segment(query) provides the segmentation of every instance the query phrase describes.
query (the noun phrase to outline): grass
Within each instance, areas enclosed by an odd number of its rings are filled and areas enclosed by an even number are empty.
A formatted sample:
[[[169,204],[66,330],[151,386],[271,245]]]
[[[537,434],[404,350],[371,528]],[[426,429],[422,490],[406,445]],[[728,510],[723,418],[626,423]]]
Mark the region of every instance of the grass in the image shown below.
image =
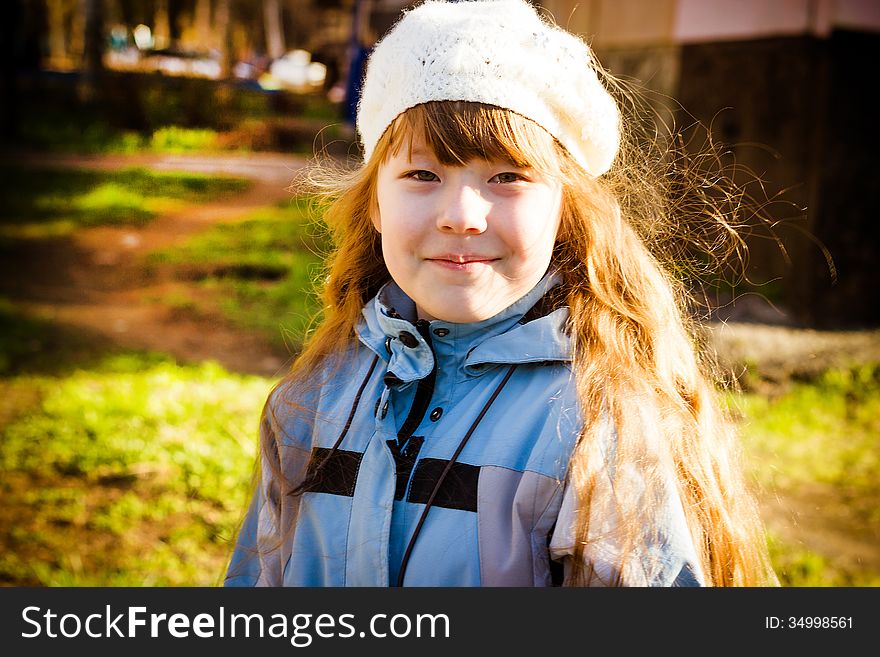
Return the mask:
[[[214,362],[186,366],[160,354],[125,351],[108,347],[104,340],[46,321],[23,316],[14,304],[0,299],[0,479],[0,585],[80,586],[213,585],[222,573],[246,499],[255,454],[258,413],[272,383],[267,379],[230,373]]]
[[[25,124],[22,142],[42,152],[89,154],[132,154],[145,153],[168,154],[193,153],[211,154],[224,153],[247,153],[255,151],[279,151],[299,153],[308,156],[312,156],[316,137],[320,133],[319,143],[345,138],[339,126],[342,120],[334,111],[317,107],[296,117],[286,116],[243,119],[230,129],[218,130],[207,127],[187,127],[173,124],[165,125],[143,133],[137,131],[113,128],[102,122],[92,122],[82,126],[63,122],[58,124],[46,121],[33,125]]]
[[[793,500],[801,499],[831,524],[846,527],[846,533],[868,545],[876,540],[876,527],[880,526],[880,362],[827,369],[814,379],[794,382],[783,394],[773,398],[749,392],[731,399],[732,406],[741,417],[745,447],[756,478],[765,494]],[[786,586],[880,586],[880,569],[850,564],[841,555],[822,553],[801,545],[787,544],[781,536],[771,536],[771,548],[778,573]],[[828,527],[827,532],[840,531],[839,527]]]
[[[198,281],[202,287],[213,292],[212,296],[220,300],[220,309],[227,318],[242,328],[260,330],[276,343],[285,342],[294,348],[298,346],[319,309],[317,300],[309,291],[320,270],[323,253],[328,243],[318,224],[311,221],[306,199],[298,199],[258,210],[242,221],[218,225],[178,247],[153,254],[153,262],[176,266],[181,277]],[[178,307],[187,306],[197,308],[197,301],[177,298],[174,302]]]
[[[177,126],[165,126],[154,131],[150,137],[148,144],[144,144],[144,150],[149,150],[153,152],[170,153],[195,152],[208,152],[220,150],[220,142],[219,135],[215,130],[205,129],[184,128]]]
[[[211,152],[230,150],[224,147],[220,132],[207,128],[190,128],[174,125],[162,126],[146,134],[131,130],[121,130],[112,128],[105,123],[96,121],[82,126],[64,122],[53,123],[47,121],[38,123],[24,122],[24,140],[33,147],[46,151],[95,154],[127,154],[147,152],[160,153]],[[234,150],[248,150],[238,147]]]
[[[25,169],[7,166],[0,168],[0,192],[5,200],[0,212],[0,238],[38,238],[68,234],[77,228],[101,225],[143,225],[161,213],[182,209],[190,204],[209,201],[245,189],[249,184],[246,180],[187,173],[154,172],[139,168],[130,168],[113,172],[82,170]]]
[[[245,501],[255,453],[255,437],[259,410],[271,384],[267,379],[231,374],[212,362],[186,367],[159,355],[126,353],[109,356],[91,367],[59,375],[21,375],[0,379],[0,390],[6,399],[18,399],[14,413],[7,413],[0,450],[2,504],[0,508],[0,583],[18,585],[77,586],[214,585],[221,576]]]
[[[858,495],[880,493],[880,482],[876,479],[880,468],[880,364],[868,363],[847,369],[830,369],[813,381],[795,383],[787,393],[774,400],[754,393],[739,398],[739,412],[749,418],[746,428],[746,437],[759,465],[758,475],[762,482],[775,488],[789,488],[810,483],[822,483],[849,490]],[[869,520],[880,523],[880,506]],[[786,463],[784,470],[779,468],[780,463]]]
[[[272,382],[229,372],[213,362],[185,366],[162,355],[109,350],[93,336],[21,315],[13,304],[0,300],[0,576],[0,585],[213,585],[222,571],[246,496],[254,454],[257,415]],[[729,400],[741,420],[745,447],[752,474],[766,494],[797,501],[809,492],[820,506],[838,509],[838,527],[817,526],[818,533],[834,531],[869,542],[880,521],[880,365],[875,358],[860,364],[830,366],[817,374],[795,369],[768,395],[757,385]],[[243,221],[218,225],[178,247],[153,254],[153,265],[169,267],[217,300],[224,315],[243,328],[260,330],[273,339],[298,344],[320,307],[309,291],[327,247],[326,236],[310,218],[304,198],[255,211]],[[245,181],[132,170],[111,173],[5,170],[2,177],[7,202],[0,210],[0,236],[39,236],[107,223],[143,223],[158,212],[242,189]],[[851,563],[829,547],[770,529],[771,556],[784,586],[880,586],[880,566]],[[184,286],[163,302],[182,312],[198,312],[205,294],[188,294]]]
[[[57,327],[21,317],[10,304],[0,305],[5,337],[0,342],[8,368],[0,382],[0,469],[5,473],[0,484],[0,583],[19,585],[159,585],[213,585],[221,575],[246,498],[254,454],[258,412],[272,383],[268,379],[234,374],[211,362],[184,366],[162,355],[127,352],[106,353],[83,362],[80,351],[60,355],[55,370],[47,368],[37,349],[16,350],[17,336],[31,334],[36,343],[50,349]],[[877,437],[880,414],[880,364],[826,371],[818,380],[800,382],[772,401],[750,393],[732,400],[741,412],[748,456],[758,466],[754,473],[765,486],[782,495],[796,495],[800,486],[823,485],[829,499],[842,498],[855,510],[853,531],[877,525],[878,491]],[[880,586],[880,570],[847,566],[836,554],[786,540],[771,531],[770,546],[775,567],[785,586]]]
[[[825,554],[786,543],[771,532],[768,541],[773,565],[783,587],[880,587],[880,571],[848,567],[839,565],[833,555]]]
[[[75,76],[39,76],[23,82],[17,93],[21,117],[20,143],[28,148],[49,152],[90,153],[161,153],[278,150],[310,153],[315,131],[320,127],[340,123],[340,105],[331,102],[321,93],[300,94],[284,92],[269,93],[215,81],[137,74],[108,74],[96,97],[84,103],[77,92]],[[291,122],[304,127],[304,134],[292,134],[286,128]]]

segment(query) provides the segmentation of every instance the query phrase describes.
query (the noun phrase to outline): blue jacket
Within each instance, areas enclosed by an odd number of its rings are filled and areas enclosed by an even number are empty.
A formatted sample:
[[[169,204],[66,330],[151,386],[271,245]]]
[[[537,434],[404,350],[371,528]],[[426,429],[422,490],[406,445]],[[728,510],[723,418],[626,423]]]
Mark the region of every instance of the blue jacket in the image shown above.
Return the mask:
[[[575,496],[565,485],[567,467],[581,423],[570,367],[570,340],[563,329],[569,312],[553,290],[557,279],[549,274],[527,295],[495,317],[473,324],[455,324],[439,320],[414,322],[415,304],[392,282],[365,306],[358,330],[359,344],[341,363],[331,367],[312,391],[298,392],[280,386],[269,401],[269,415],[278,421],[264,422],[263,431],[274,431],[279,454],[263,457],[263,481],[249,508],[227,574],[225,585],[348,586],[548,586],[561,583],[572,552]],[[649,550],[656,558],[650,572],[625,572],[624,583],[635,585],[698,585],[701,579],[678,496],[671,494],[663,513],[665,530]],[[598,583],[614,577],[615,547],[610,543],[592,548],[589,555]],[[291,489],[271,475],[273,464],[294,484],[305,481],[304,491],[279,517],[272,503]],[[285,412],[291,401],[308,412]]]

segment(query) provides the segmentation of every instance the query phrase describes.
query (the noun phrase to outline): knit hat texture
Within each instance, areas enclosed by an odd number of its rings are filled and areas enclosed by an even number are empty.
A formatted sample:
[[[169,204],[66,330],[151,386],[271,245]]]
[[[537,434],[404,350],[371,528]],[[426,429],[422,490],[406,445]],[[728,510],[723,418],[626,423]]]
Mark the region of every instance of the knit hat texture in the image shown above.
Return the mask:
[[[368,62],[357,113],[357,127],[367,161],[381,136],[398,115],[410,108],[429,101],[473,101],[505,108],[534,121],[556,138],[588,173],[598,177],[610,168],[619,147],[619,113],[616,103],[597,77],[595,60],[588,46],[578,37],[542,19],[528,2],[521,0],[478,0],[451,2],[430,0],[407,12],[376,45]]]

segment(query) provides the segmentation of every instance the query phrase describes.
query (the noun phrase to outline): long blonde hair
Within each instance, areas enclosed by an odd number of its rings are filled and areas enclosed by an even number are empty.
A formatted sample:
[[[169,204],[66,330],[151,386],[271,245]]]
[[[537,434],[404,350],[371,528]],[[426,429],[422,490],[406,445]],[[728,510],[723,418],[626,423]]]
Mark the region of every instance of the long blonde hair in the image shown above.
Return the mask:
[[[517,166],[534,166],[561,179],[564,189],[563,212],[552,264],[560,274],[570,313],[568,328],[573,338],[573,371],[584,422],[567,474],[579,500],[573,547],[573,570],[566,584],[586,584],[596,577],[583,558],[598,537],[590,510],[597,479],[610,468],[620,472],[638,463],[639,482],[621,476],[615,487],[616,541],[621,547],[617,583],[624,583],[628,560],[637,560],[639,545],[661,530],[650,503],[668,493],[670,480],[681,499],[706,583],[718,586],[775,584],[755,498],[747,485],[733,425],[721,408],[714,362],[700,347],[699,324],[686,312],[689,297],[682,279],[680,239],[685,227],[697,227],[705,256],[706,235],[712,234],[710,251],[727,241],[739,248],[734,224],[736,203],[726,206],[698,184],[690,185],[680,152],[671,158],[669,149],[625,133],[624,148],[611,171],[599,179],[589,176],[546,131],[530,121],[501,108],[468,102],[430,102],[411,109],[399,116],[382,136],[371,159],[353,172],[324,164],[311,167],[302,182],[324,203],[319,206],[334,243],[321,288],[323,317],[282,384],[303,384],[322,362],[349,351],[356,342],[354,330],[363,306],[391,278],[383,262],[380,239],[370,219],[377,210],[376,179],[381,162],[420,134],[442,164],[455,165],[477,158],[506,160]],[[610,419],[616,430],[616,443],[611,458],[595,449],[603,423]],[[660,155],[645,157],[646,144]]]

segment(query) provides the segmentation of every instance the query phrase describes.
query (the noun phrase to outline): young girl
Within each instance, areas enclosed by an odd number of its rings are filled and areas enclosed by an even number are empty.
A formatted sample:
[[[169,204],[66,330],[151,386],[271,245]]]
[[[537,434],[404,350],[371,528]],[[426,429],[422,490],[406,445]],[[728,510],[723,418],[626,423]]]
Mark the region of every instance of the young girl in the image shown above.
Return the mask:
[[[756,585],[774,582],[755,502],[746,488],[731,430],[717,403],[715,388],[695,350],[695,333],[683,311],[683,290],[648,247],[683,202],[645,181],[651,156],[635,150],[608,86],[614,86],[583,41],[544,20],[523,0],[428,2],[408,12],[377,45],[369,61],[357,118],[365,163],[336,182],[325,218],[337,242],[323,290],[324,319],[265,406],[261,424],[261,475],[227,572],[226,585],[347,586]]]

